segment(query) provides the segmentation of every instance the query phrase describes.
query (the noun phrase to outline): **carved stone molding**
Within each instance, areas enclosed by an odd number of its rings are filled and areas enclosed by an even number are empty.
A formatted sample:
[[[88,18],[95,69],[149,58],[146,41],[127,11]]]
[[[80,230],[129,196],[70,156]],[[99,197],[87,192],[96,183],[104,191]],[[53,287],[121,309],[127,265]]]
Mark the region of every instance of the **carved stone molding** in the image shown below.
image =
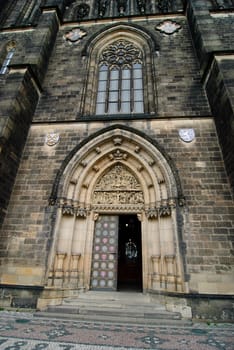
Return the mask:
[[[77,208],[76,211],[76,217],[82,218],[86,218],[88,214],[88,213],[87,209],[80,207],[81,208]]]
[[[156,29],[156,30],[161,32],[162,33],[167,35],[171,35],[177,32],[181,29],[181,25],[175,22],[170,20],[165,20],[167,21],[164,21],[154,28]]]
[[[146,10],[146,0],[137,0],[137,5],[138,9],[141,14],[144,14]]]
[[[163,206],[159,208],[159,216],[170,216],[171,214],[171,210],[170,206]]]
[[[150,219],[157,219],[158,217],[169,216],[171,215],[172,208],[175,208],[176,206],[176,200],[171,198],[170,199],[161,201],[156,203],[152,203],[149,207],[145,209],[145,213],[147,218]]]
[[[75,179],[71,179],[70,182],[71,184],[76,185],[77,184],[77,180]]]
[[[92,200],[93,206],[97,207],[97,205],[110,205],[114,206],[125,205],[138,205],[144,203],[143,193],[140,185],[138,181],[134,176],[127,168],[120,164],[117,164],[111,168],[99,181],[96,186],[94,191]],[[118,153],[119,157],[121,155]]]
[[[155,160],[151,159],[149,159],[148,162],[149,165],[152,166],[155,164]]]
[[[46,135],[45,142],[48,146],[53,146],[57,144],[59,142],[60,136],[58,133],[49,133]]]
[[[97,166],[93,166],[93,168],[92,168],[95,172],[99,172],[100,168]]]
[[[64,215],[68,215],[73,216],[75,212],[74,209],[74,207],[70,205],[64,205],[62,208],[62,214]]]
[[[122,17],[125,13],[127,5],[127,0],[117,0],[117,5],[120,17],[121,15]]]
[[[141,63],[142,61],[142,54],[140,50],[134,45],[130,42],[125,40],[118,40],[112,44],[107,47],[102,53],[99,63],[108,65],[110,66],[115,65],[119,66],[132,64],[136,62],[137,63]]]
[[[99,217],[99,213],[94,213],[93,216],[93,220],[96,221],[97,221]]]
[[[97,0],[98,2],[98,13],[99,17],[103,17],[105,15],[107,7],[108,7],[109,3],[109,1],[107,0]]]
[[[76,44],[80,42],[83,37],[87,35],[87,33],[80,28],[73,28],[72,30],[68,32],[63,36],[64,40],[71,44]]]
[[[98,155],[99,153],[100,155],[101,151],[100,147],[96,147],[95,150]]]
[[[139,153],[141,150],[142,149],[138,146],[136,146],[134,151],[136,152],[134,153]]]
[[[146,212],[146,217],[149,219],[157,219],[158,217],[158,210],[155,208],[148,208],[150,209],[146,209],[145,214]]]
[[[117,205],[115,204],[99,204],[97,205],[93,205],[92,204],[91,209],[99,212],[102,213],[102,212],[107,213],[130,213],[128,212],[136,213],[145,209],[143,203],[142,205],[132,204],[134,205],[122,204]]]
[[[137,213],[137,217],[138,221],[142,222],[143,220],[143,214],[141,213]]]
[[[81,19],[88,16],[90,11],[90,6],[88,4],[84,3],[80,4],[79,4],[76,9],[77,19]]]
[[[111,161],[116,160],[126,160],[128,157],[127,153],[122,152],[120,149],[117,149],[116,152],[114,152],[110,154],[109,153],[109,158]]]
[[[113,140],[114,145],[116,146],[120,146],[122,144],[123,140],[121,137],[115,137]]]
[[[143,171],[144,167],[142,165],[137,168],[137,169],[139,172]]]
[[[59,207],[63,208],[62,209],[62,213],[63,215],[74,216],[81,218],[85,218],[87,217],[89,213],[89,209],[84,206],[83,204],[80,204],[77,202],[72,201],[74,200],[62,198],[60,199],[59,200]]]
[[[83,160],[80,162],[81,166],[85,168],[87,166],[87,162],[86,162]]]

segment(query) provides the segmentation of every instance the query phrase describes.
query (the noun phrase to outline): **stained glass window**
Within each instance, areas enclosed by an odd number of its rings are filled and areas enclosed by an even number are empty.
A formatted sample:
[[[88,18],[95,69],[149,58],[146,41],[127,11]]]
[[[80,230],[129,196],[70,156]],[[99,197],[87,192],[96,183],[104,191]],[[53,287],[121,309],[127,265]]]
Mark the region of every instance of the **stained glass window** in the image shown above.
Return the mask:
[[[120,40],[110,45],[103,51],[99,61],[98,84],[96,106],[96,115],[107,114],[119,114],[140,113],[144,113],[143,84],[142,59],[142,53],[135,45],[125,40]]]

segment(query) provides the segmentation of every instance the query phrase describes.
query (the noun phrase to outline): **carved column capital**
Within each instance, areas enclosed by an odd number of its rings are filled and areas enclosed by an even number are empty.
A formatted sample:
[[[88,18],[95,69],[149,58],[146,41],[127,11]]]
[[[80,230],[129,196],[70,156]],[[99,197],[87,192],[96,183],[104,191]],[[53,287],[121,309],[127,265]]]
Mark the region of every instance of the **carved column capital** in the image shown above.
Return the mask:
[[[86,208],[82,207],[78,207],[76,210],[76,217],[82,218],[86,218],[88,214],[88,212]]]
[[[147,209],[146,208],[145,213],[147,218],[152,220],[153,219],[157,219],[158,217],[158,211],[156,207],[151,207]]]

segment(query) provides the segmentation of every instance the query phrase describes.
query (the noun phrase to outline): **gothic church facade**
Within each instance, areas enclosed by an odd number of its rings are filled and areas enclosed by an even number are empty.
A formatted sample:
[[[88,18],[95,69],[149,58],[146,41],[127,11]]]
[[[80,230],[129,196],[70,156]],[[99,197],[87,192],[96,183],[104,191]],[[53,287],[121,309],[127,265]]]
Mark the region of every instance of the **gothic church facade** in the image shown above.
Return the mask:
[[[3,2],[0,15],[0,259],[1,306],[44,308],[48,305],[60,304],[65,297],[76,297],[89,290],[105,291],[128,290],[148,293],[181,310],[190,310],[193,317],[233,320],[234,266],[233,248],[234,220],[233,190],[234,186],[234,83],[233,28],[234,2],[230,0],[87,0],[16,0]]]

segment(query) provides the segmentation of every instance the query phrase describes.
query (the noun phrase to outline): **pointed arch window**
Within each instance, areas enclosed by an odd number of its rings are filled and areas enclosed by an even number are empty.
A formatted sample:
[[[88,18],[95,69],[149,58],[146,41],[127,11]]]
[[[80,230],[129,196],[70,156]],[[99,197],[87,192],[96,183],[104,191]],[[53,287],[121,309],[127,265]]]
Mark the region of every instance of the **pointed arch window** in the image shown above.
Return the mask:
[[[102,52],[98,63],[99,67],[96,106],[96,115],[140,113],[144,113],[144,102],[142,56],[142,52],[135,45],[128,41],[124,40],[118,40],[118,41],[110,45]]]
[[[15,51],[15,45],[13,44],[11,44],[7,46],[6,51],[5,57],[1,66],[0,71],[0,75],[3,75],[7,73],[8,69],[8,67],[11,61]]]

